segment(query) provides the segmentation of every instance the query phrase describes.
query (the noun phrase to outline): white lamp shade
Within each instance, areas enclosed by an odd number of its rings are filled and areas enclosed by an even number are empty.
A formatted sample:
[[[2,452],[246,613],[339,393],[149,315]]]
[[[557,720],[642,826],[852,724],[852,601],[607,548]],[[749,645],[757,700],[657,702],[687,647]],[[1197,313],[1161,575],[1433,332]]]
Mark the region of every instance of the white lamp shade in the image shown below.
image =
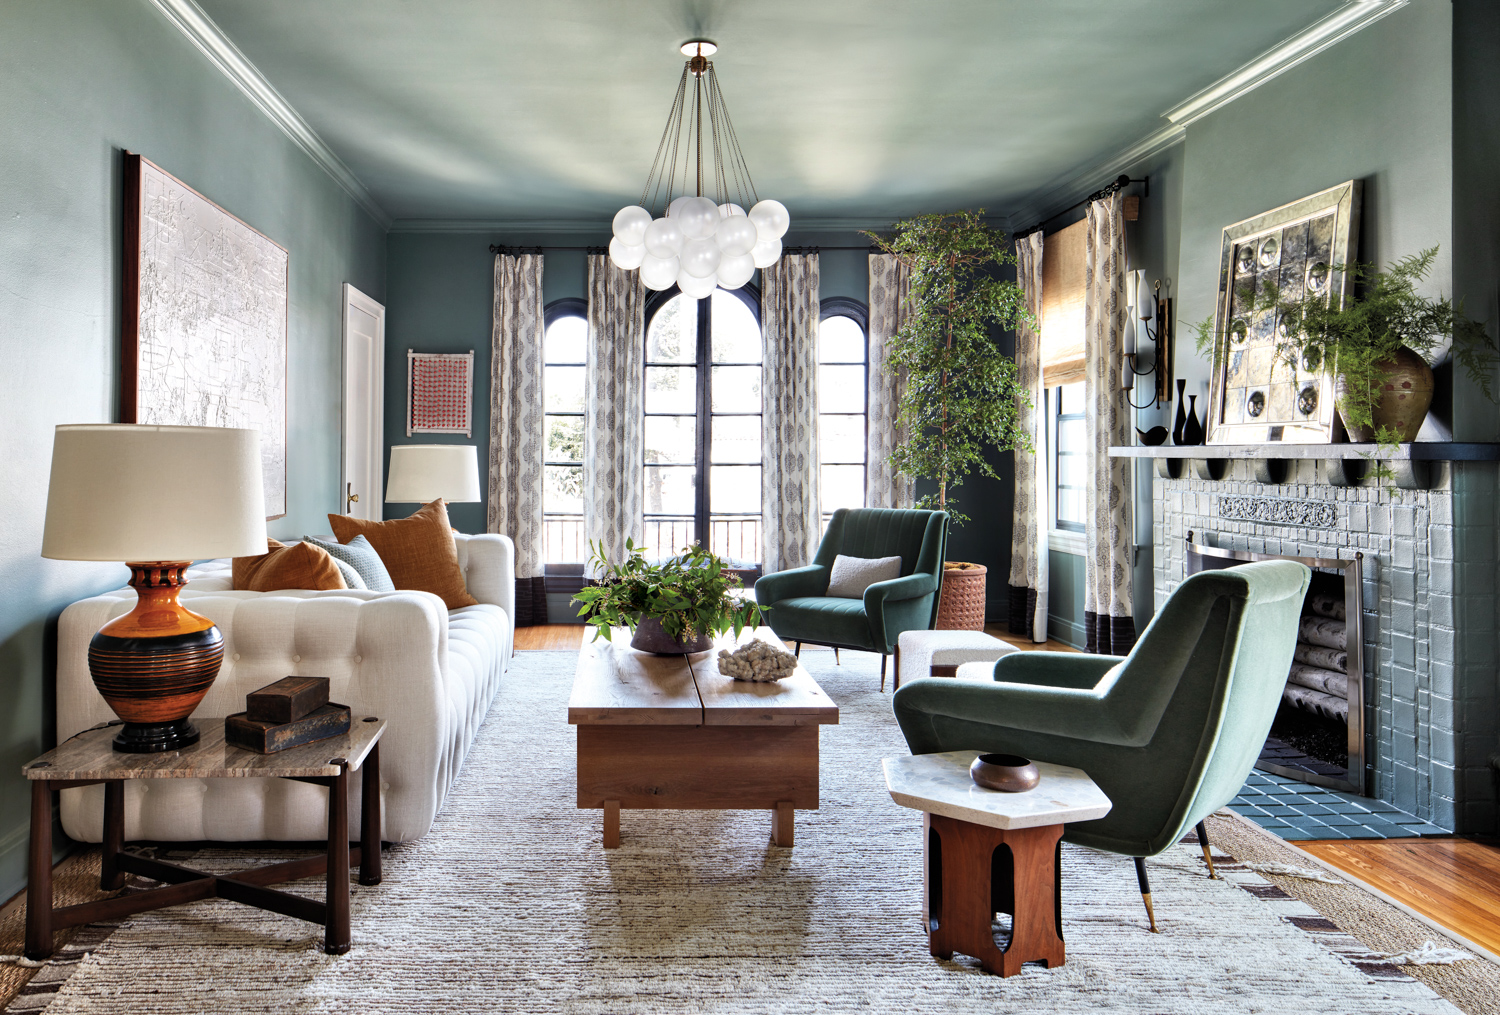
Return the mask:
[[[189,560],[265,554],[267,544],[260,435],[256,430],[212,427],[81,424],[56,427],[43,542],[42,556],[55,559],[144,562]]]
[[[451,502],[476,502],[481,500],[476,446],[471,445],[443,444],[439,445],[396,445],[391,448],[386,501],[397,503],[428,503],[439,498]]]

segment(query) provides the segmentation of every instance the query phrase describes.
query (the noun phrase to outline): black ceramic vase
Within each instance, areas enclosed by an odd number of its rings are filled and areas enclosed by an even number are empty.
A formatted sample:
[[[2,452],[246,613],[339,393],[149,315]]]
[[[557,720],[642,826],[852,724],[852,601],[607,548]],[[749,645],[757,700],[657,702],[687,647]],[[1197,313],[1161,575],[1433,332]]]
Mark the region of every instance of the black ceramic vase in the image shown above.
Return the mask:
[[[1172,435],[1173,443],[1180,446],[1185,443],[1183,435],[1187,419],[1185,408],[1185,393],[1186,379],[1179,379],[1176,381],[1178,406]]]
[[[1182,430],[1182,436],[1179,444],[1192,446],[1204,444],[1204,428],[1196,415],[1196,396],[1189,396],[1190,402],[1186,420]]]

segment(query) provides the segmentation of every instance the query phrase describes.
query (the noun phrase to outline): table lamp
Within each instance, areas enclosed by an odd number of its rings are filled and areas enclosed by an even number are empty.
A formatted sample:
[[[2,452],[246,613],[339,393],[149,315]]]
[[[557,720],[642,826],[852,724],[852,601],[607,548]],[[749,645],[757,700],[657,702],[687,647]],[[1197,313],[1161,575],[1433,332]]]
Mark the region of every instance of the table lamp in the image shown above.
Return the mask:
[[[212,621],[185,608],[177,601],[191,560],[264,554],[267,546],[259,432],[253,430],[208,427],[81,424],[56,427],[42,554],[53,559],[125,562],[138,597],[134,610],[107,623],[92,639],[88,657],[93,683],[125,725],[114,740],[114,749],[132,754],[178,750],[197,742],[200,734],[188,719],[218,675],[224,649],[222,635]]]
[[[448,502],[476,502],[481,500],[476,446],[471,445],[449,444],[431,445],[396,445],[391,447],[386,502],[425,504],[440,498]]]

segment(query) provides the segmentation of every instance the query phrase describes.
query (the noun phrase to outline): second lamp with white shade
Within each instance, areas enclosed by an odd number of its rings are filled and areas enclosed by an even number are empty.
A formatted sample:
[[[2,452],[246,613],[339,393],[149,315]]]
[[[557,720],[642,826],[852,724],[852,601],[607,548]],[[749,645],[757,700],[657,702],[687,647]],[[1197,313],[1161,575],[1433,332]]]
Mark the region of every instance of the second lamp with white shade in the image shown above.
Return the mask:
[[[449,502],[476,502],[482,500],[476,446],[462,444],[392,445],[391,450],[385,501],[389,503],[427,503],[439,499]]]

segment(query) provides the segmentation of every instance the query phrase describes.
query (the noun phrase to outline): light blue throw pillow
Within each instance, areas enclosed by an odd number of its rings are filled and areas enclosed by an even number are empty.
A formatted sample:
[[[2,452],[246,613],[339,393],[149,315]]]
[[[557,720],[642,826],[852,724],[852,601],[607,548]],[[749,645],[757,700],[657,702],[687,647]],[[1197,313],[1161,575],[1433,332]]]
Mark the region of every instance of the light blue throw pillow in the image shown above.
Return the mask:
[[[305,535],[305,540],[324,549],[337,561],[341,561],[351,566],[363,583],[363,587],[373,591],[388,592],[395,591],[395,586],[377,552],[362,534],[345,544]]]
[[[352,565],[330,554],[330,558],[338,569],[348,589],[367,589],[368,587]]]

